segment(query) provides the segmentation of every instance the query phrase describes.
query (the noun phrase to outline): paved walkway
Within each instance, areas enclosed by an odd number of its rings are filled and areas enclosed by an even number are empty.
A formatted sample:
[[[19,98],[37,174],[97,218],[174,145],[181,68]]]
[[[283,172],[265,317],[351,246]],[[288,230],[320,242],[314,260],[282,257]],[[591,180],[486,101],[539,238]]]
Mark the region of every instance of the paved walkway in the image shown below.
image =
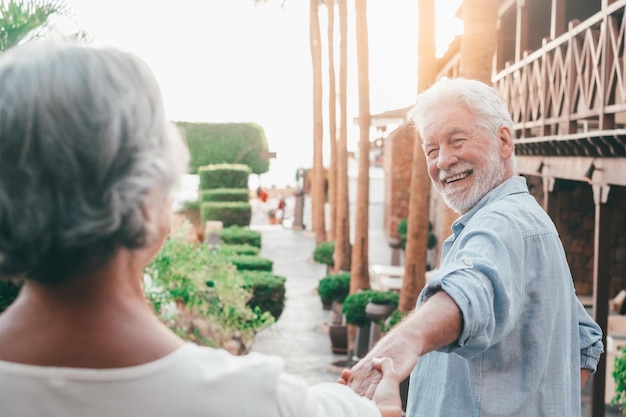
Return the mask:
[[[251,228],[262,232],[262,247],[259,255],[274,261],[274,273],[287,277],[286,286],[286,303],[284,311],[278,321],[270,328],[258,334],[252,351],[278,355],[285,359],[287,372],[302,376],[309,383],[336,381],[339,367],[333,366],[333,362],[346,359],[346,355],[333,354],[325,325],[330,319],[330,312],[323,309],[319,297],[316,292],[317,283],[326,273],[326,267],[313,261],[312,254],[315,247],[314,234],[308,230],[296,230],[280,225],[269,225],[265,210],[274,207],[274,202],[269,200],[265,206],[254,208]],[[372,206],[370,210],[370,263],[389,264],[391,256],[382,231],[382,226],[377,219],[382,219],[382,207]],[[588,383],[583,393],[582,404],[583,408],[582,417],[590,417],[590,393],[591,383]],[[616,407],[607,406],[605,417],[617,417],[621,416]],[[287,217],[292,216],[294,201],[287,199]],[[305,208],[305,224],[307,224],[307,213]]]

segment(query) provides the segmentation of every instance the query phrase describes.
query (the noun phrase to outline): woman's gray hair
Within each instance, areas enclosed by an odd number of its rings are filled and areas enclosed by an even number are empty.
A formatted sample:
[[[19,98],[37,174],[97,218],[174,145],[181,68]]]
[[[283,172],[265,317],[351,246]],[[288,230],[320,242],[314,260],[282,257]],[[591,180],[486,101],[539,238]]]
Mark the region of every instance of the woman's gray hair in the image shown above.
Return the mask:
[[[408,113],[408,120],[414,123],[417,130],[423,135],[423,128],[421,121],[427,113],[438,107],[461,103],[476,116],[478,124],[487,130],[490,134],[496,135],[500,127],[507,126],[513,133],[513,123],[510,115],[498,92],[492,87],[480,81],[461,78],[450,79],[442,78],[418,96],[416,104]]]
[[[108,260],[118,247],[140,248],[154,235],[154,219],[149,220],[154,209],[169,203],[171,193],[187,166],[188,153],[182,137],[172,123],[167,120],[157,81],[147,65],[134,55],[110,48],[97,48],[57,41],[35,41],[12,49],[0,55],[0,278],[20,277],[50,284],[59,282],[83,269]]]

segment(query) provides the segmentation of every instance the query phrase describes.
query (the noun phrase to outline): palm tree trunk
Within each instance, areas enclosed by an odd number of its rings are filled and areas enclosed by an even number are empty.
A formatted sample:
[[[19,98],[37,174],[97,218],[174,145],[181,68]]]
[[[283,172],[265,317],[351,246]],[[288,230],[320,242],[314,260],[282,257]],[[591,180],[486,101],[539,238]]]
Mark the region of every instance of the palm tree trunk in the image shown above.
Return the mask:
[[[334,16],[335,0],[326,0],[328,20],[327,34],[328,42],[328,116],[329,130],[330,152],[330,162],[328,176],[328,190],[330,213],[330,224],[328,228],[330,239],[333,240],[336,233],[335,231],[337,222],[337,197],[336,193],[337,187],[337,145],[336,141],[337,137],[336,126],[336,103],[337,99],[336,88],[334,51]]]
[[[427,166],[419,135],[416,131],[414,135],[413,160],[411,175],[411,184],[405,252],[405,269],[398,307],[400,311],[406,312],[414,309],[418,297],[425,284],[426,263],[429,229],[429,216],[430,182],[427,172]],[[434,24],[435,20],[434,0],[419,0],[418,70],[418,91],[423,90],[435,80],[436,72],[435,47],[434,37],[435,28]]]
[[[348,23],[347,0],[337,0],[338,6],[340,38],[339,71],[339,121],[340,127],[337,142],[336,201],[336,214],[335,233],[334,272],[345,271],[351,271],[351,252],[349,210],[348,171],[347,164],[348,160],[347,147],[347,83],[348,49],[347,45],[348,29]]]
[[[369,63],[367,13],[367,7],[366,0],[355,0],[356,31],[358,85],[359,109],[359,127],[360,131],[359,142],[359,165],[355,224],[355,237],[352,258],[350,288],[351,293],[361,289],[370,288],[369,275],[368,237],[369,219],[369,153],[370,149],[369,134],[371,121],[369,97]]]
[[[310,47],[312,59],[313,83],[313,152],[312,187],[311,191],[312,195],[312,216],[313,228],[317,245],[326,241],[325,218],[325,205],[323,151],[323,105],[322,101],[323,91],[322,68],[322,58],[321,37],[318,12],[319,0],[310,0]]]
[[[493,68],[493,56],[495,52],[497,23],[499,0],[464,0],[462,11],[464,24],[464,32],[461,39],[461,54],[460,73],[462,77],[479,80],[490,85]],[[451,225],[458,218],[458,214],[446,206],[443,218],[442,232],[448,236],[451,232]]]

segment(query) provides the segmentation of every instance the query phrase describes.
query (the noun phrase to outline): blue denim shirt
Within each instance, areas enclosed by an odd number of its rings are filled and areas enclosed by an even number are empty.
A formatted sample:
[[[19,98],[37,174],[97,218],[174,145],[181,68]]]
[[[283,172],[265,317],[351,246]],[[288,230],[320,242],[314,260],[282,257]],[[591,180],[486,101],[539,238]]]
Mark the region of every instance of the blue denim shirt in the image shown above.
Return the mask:
[[[418,305],[438,290],[444,290],[453,298],[462,312],[463,326],[459,339],[453,344],[421,357],[411,375],[407,411],[408,417],[503,417],[560,417],[581,416],[580,367],[595,370],[603,350],[600,328],[586,312],[576,297],[565,253],[554,224],[542,208],[529,193],[524,177],[513,177],[490,192],[473,209],[453,223],[453,235],[444,242],[441,267],[432,274],[418,301]]]

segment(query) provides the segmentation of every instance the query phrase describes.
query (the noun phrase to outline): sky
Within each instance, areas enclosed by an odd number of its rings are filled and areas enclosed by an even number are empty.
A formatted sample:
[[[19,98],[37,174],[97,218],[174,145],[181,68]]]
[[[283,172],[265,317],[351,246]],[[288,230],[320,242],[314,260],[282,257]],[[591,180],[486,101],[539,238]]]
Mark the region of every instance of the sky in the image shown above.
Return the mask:
[[[262,6],[248,0],[65,0],[71,10],[73,24],[87,33],[92,44],[117,47],[138,54],[151,68],[160,83],[169,119],[176,121],[199,122],[254,122],[264,128],[270,150],[278,155],[270,161],[270,171],[259,178],[262,185],[282,187],[295,184],[295,172],[300,167],[312,166],[312,74],[309,44],[309,0],[291,0],[269,0]],[[374,114],[410,105],[414,101],[417,87],[417,0],[368,0],[369,51],[370,59],[370,112]],[[452,17],[461,0],[437,0],[438,48],[440,52],[461,28],[462,24]],[[349,56],[348,107],[349,129],[349,147],[354,150],[359,134],[351,119],[358,116],[356,57],[353,47]],[[349,0],[349,25],[354,26],[353,1]],[[325,36],[325,8],[320,8],[321,30]],[[325,163],[328,159],[328,149],[325,148]]]

